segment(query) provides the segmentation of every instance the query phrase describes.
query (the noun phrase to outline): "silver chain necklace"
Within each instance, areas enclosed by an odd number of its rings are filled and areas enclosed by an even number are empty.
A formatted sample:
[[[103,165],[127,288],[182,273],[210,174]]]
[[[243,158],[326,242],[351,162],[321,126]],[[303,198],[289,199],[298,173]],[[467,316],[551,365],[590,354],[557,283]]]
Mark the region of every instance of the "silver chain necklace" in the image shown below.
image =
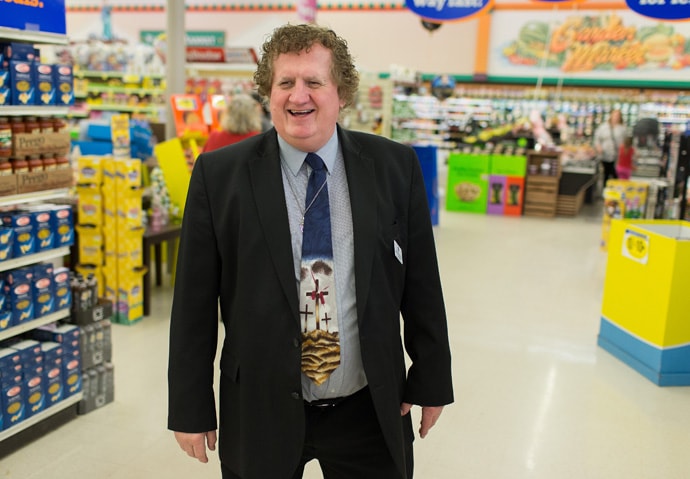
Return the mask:
[[[292,194],[296,204],[299,210],[301,215],[301,219],[299,223],[300,230],[303,234],[305,217],[307,213],[312,206],[327,183],[327,174],[324,181],[319,188],[309,204],[303,209],[291,181],[289,173],[291,173],[286,169],[285,162],[281,159],[281,167],[285,174],[289,188]]]

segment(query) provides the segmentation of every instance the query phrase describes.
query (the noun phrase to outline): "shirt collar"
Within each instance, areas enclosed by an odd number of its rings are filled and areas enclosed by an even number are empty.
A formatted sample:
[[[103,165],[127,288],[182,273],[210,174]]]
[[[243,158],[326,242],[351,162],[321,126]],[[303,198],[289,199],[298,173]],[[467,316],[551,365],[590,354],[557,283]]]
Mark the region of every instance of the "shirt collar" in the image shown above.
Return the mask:
[[[281,159],[285,162],[290,171],[296,176],[300,169],[308,152],[304,152],[293,147],[278,134],[278,140]],[[326,144],[321,148],[314,152],[322,158],[327,168],[328,172],[334,171],[335,162],[338,145],[337,127],[333,134]]]

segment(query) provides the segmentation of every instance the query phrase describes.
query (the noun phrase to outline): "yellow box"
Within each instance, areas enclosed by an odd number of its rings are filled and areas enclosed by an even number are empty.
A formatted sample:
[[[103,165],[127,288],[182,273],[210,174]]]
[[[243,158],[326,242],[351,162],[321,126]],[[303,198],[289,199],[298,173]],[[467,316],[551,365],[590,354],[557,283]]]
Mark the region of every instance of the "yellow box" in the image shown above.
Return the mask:
[[[101,157],[97,156],[82,156],[77,158],[77,184],[81,184],[100,185],[102,181],[102,172]]]
[[[690,384],[690,322],[687,318],[690,310],[690,240],[690,222],[677,220],[612,220],[609,239],[608,258],[602,305],[602,320],[598,343],[661,385]]]
[[[79,224],[89,224],[99,226],[102,224],[102,215],[103,199],[99,188],[95,187],[86,187],[78,186],[77,191],[78,198],[77,215]]]
[[[117,172],[116,165],[116,160],[112,156],[103,157],[101,164],[102,164],[102,183],[104,190],[110,190],[114,191],[116,187],[116,176]]]
[[[145,230],[142,226],[131,230],[120,230],[118,235],[117,246],[117,252],[118,262],[125,261],[129,268],[139,267],[143,265],[143,237]]]
[[[140,189],[134,190],[118,191],[117,208],[118,230],[125,229],[133,229],[142,227],[143,223],[143,218],[142,197],[143,191]]]
[[[116,161],[116,182],[118,190],[129,189],[133,188],[137,189],[142,187],[141,165],[141,161],[137,159],[120,159]]]
[[[143,305],[144,301],[143,290],[143,277],[147,270],[145,267],[141,267],[128,270],[120,270],[118,273],[118,292],[116,306],[116,319],[119,324],[132,324],[139,321],[143,318]]]
[[[103,261],[103,253],[104,239],[100,227],[91,225],[77,225],[75,228],[78,235],[78,251],[79,263],[97,265],[101,265]]]
[[[114,264],[106,260],[106,264],[102,267],[103,287],[103,292],[101,296],[115,302],[117,298],[118,278],[118,272],[116,263]],[[115,311],[115,315],[117,315],[117,311]]]

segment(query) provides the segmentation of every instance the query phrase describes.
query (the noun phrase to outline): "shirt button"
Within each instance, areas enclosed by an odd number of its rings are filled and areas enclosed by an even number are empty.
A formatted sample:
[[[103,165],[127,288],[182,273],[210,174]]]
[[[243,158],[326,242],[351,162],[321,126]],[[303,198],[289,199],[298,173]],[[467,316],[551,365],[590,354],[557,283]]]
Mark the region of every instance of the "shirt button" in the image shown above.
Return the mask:
[[[300,394],[297,392],[292,392],[291,395],[292,398],[296,400],[299,400],[300,398]]]

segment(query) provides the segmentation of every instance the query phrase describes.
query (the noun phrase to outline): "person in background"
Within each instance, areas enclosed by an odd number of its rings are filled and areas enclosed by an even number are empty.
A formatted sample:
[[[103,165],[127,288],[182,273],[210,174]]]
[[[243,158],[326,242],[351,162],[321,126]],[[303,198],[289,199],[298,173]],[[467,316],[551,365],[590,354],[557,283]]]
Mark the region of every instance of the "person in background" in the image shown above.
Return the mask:
[[[260,114],[256,107],[256,102],[252,97],[246,94],[236,94],[231,97],[228,103],[220,118],[220,129],[210,133],[202,152],[208,152],[225,146],[230,145],[260,133],[262,127]]]
[[[325,479],[412,479],[414,433],[410,411],[413,405],[421,406],[419,434],[424,439],[453,398],[449,336],[432,224],[420,163],[412,147],[369,133],[344,130],[337,122],[342,109],[354,104],[360,79],[345,41],[330,29],[310,24],[277,27],[264,44],[254,80],[261,95],[268,98],[274,128],[228,147],[199,155],[192,172],[182,226],[171,316],[168,373],[168,425],[184,453],[205,464],[219,437],[219,455],[223,479],[301,479],[307,461],[318,460]],[[216,350],[219,343],[219,313],[225,330],[221,340],[218,411],[214,383]]]
[[[609,178],[618,178],[615,165],[620,147],[623,143],[627,135],[627,130],[625,126],[622,122],[621,110],[615,109],[612,110],[608,121],[602,123],[595,129],[593,140],[593,145],[603,168],[603,186],[605,187]]]
[[[618,159],[616,166],[617,174],[620,179],[630,179],[632,172],[635,171],[635,166],[633,162],[633,159],[635,152],[633,145],[633,140],[632,136],[626,136],[619,150]]]
[[[253,92],[252,96],[259,105],[259,110],[261,118],[262,130],[260,131],[264,132],[273,127],[270,111],[266,103],[257,92]]]

